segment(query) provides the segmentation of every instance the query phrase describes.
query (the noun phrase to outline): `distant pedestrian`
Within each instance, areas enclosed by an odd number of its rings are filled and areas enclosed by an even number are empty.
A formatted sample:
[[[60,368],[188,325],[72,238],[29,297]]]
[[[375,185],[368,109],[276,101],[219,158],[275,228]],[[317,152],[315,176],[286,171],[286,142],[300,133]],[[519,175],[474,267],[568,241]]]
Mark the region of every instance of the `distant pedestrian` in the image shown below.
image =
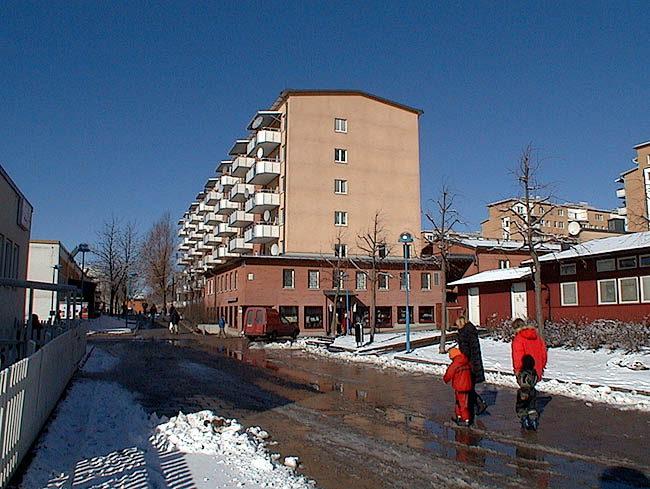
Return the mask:
[[[470,396],[470,411],[479,415],[485,412],[487,408],[487,404],[476,391],[476,384],[481,383],[485,381],[485,376],[477,328],[462,315],[456,320],[456,325],[458,329],[457,337],[458,347],[461,352],[468,358],[472,365],[472,392]]]
[[[157,308],[155,304],[153,304],[150,309],[151,320],[151,324],[152,326],[154,325],[157,312]]]
[[[457,424],[463,426],[470,426],[472,422],[472,417],[470,411],[469,399],[473,388],[472,383],[472,366],[470,362],[464,354],[459,349],[454,347],[449,350],[449,356],[452,362],[445,372],[443,379],[446,384],[451,381],[455,394],[455,417],[451,419]]]
[[[170,322],[169,326],[171,334],[178,334],[179,332],[179,328],[180,316],[178,312],[174,306],[172,305],[170,308],[169,312]]]
[[[362,342],[362,330],[363,326],[361,321],[360,320],[355,323],[355,326],[354,331],[356,344],[357,348],[361,346]]]
[[[40,321],[39,317],[36,313],[32,313],[32,339],[39,340],[41,340],[42,332],[42,325]]]
[[[225,329],[226,323],[225,317],[222,315],[218,318],[219,332],[218,337],[226,337]]]
[[[536,399],[535,385],[542,377],[547,361],[547,350],[545,342],[539,335],[535,326],[526,324],[522,319],[518,318],[512,323],[515,330],[515,336],[512,343],[512,357],[513,367],[519,387],[515,408],[518,416],[520,417],[523,429],[537,430],[539,415],[535,405]]]

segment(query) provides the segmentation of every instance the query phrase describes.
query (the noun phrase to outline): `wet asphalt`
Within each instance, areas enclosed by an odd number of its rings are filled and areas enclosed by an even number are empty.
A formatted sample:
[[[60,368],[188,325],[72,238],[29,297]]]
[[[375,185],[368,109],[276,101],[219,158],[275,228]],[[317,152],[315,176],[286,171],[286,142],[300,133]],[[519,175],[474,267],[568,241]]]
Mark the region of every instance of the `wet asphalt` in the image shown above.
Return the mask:
[[[650,487],[649,414],[622,410],[559,396],[539,395],[538,404],[542,411],[539,432],[522,432],[514,412],[515,390],[485,384],[478,389],[490,406],[487,413],[479,417],[473,429],[458,428],[449,421],[453,411],[453,391],[436,376],[405,372],[325,358],[297,350],[264,349],[241,338],[220,339],[186,334],[171,337],[164,329],[142,331],[134,338],[91,338],[88,345],[101,348],[120,359],[118,367],[107,373],[77,375],[117,382],[133,392],[146,410],[167,416],[210,409],[224,416],[237,418],[244,426],[260,425],[274,437],[271,450],[284,456],[300,455],[300,471],[316,481],[318,487],[371,489],[386,488],[488,487],[519,488],[627,488]]]

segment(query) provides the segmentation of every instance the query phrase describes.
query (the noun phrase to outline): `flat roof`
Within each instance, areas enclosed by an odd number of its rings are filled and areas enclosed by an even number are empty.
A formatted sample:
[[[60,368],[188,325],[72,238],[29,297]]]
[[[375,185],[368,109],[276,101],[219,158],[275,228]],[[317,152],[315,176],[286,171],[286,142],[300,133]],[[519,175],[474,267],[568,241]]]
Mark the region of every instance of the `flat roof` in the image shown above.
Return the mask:
[[[638,144],[637,145],[632,148],[634,149],[638,149],[645,146],[650,145],[650,141],[646,141],[646,142]]]
[[[271,107],[271,111],[277,109],[284,100],[292,96],[309,95],[332,95],[355,96],[362,96],[377,101],[417,114],[418,116],[423,114],[423,110],[414,108],[394,101],[359,90],[341,89],[285,89],[280,94]]]

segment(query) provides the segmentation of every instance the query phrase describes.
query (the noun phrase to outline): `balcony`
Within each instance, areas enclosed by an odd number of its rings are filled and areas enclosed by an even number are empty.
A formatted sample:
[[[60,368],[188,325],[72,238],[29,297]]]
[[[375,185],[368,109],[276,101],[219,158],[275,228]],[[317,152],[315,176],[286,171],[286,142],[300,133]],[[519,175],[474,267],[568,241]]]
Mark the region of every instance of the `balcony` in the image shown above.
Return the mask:
[[[246,243],[243,238],[234,238],[229,241],[228,246],[228,251],[231,253],[235,253],[242,254],[249,253],[253,248],[253,243]]]
[[[245,232],[244,239],[246,243],[266,243],[274,241],[279,238],[279,226],[268,224],[256,224]]]
[[[207,268],[212,268],[224,262],[215,254],[211,254],[213,255],[207,255],[204,260],[204,263]]]
[[[231,175],[241,178],[245,178],[248,171],[255,163],[255,159],[251,157],[241,156],[235,157],[232,162]]]
[[[254,215],[240,210],[239,210],[232,213],[229,218],[228,222],[229,226],[237,228],[242,228],[247,226],[253,223],[254,219]]]
[[[230,194],[230,200],[237,202],[244,202],[250,198],[254,194],[255,190],[255,186],[250,184],[240,183],[236,183],[232,188]]]
[[[178,236],[182,238],[187,236],[189,232],[188,229],[189,228],[183,227],[178,230]]]
[[[246,183],[258,185],[266,185],[276,178],[280,176],[280,162],[276,160],[262,160],[257,162],[248,172],[246,176]]]
[[[216,172],[221,174],[228,173],[230,172],[230,168],[232,164],[232,160],[223,160],[217,165],[216,170]]]
[[[617,198],[621,198],[621,199],[626,197],[626,195],[625,188],[621,188],[616,190],[616,194]]]
[[[224,222],[220,223],[216,232],[217,236],[224,237],[229,237],[234,235],[237,233],[237,229],[230,227],[228,223]]]
[[[265,211],[277,208],[280,204],[280,197],[278,193],[270,192],[265,192],[257,192],[245,203],[245,211],[256,214],[263,214]]]
[[[239,204],[238,204],[227,199],[221,199],[218,207],[216,211],[219,214],[224,215],[228,215],[230,214],[239,208]]]
[[[202,234],[201,234],[197,231],[193,231],[189,234],[188,238],[191,242],[195,243],[201,240],[202,238]]]
[[[246,154],[249,141],[248,139],[239,139],[241,140],[236,140],[233,146],[229,152],[229,155],[233,156],[244,155]]]
[[[199,205],[198,211],[198,215],[203,216],[203,217],[208,213],[214,211],[214,205],[209,205],[203,202]]]
[[[625,207],[622,207],[618,208],[618,215],[622,216],[626,216],[627,214],[627,208]]]
[[[222,175],[220,178],[220,185],[223,190],[227,190],[240,181],[236,178],[229,175]]]
[[[203,244],[209,248],[213,248],[217,245],[221,243],[222,239],[220,237],[216,236],[214,232],[210,232],[205,235],[203,239]]]
[[[255,137],[250,140],[247,146],[247,154],[250,156],[255,156],[258,158],[262,158],[271,154],[281,143],[281,131],[265,129],[266,130],[259,130],[255,135]]]
[[[216,205],[223,196],[218,192],[216,190],[212,190],[208,192],[207,191],[204,201],[205,204],[212,206]]]
[[[219,246],[215,252],[215,255],[220,259],[226,259],[230,257],[236,256],[236,254],[230,252],[227,245],[221,245],[223,246]]]
[[[203,218],[198,213],[194,212],[193,212],[190,217],[190,223],[198,223],[202,222]],[[198,210],[198,205],[197,208]]]
[[[224,220],[224,216],[220,215],[215,212],[210,212],[205,215],[204,220],[204,224],[210,226],[215,226],[217,225]]]

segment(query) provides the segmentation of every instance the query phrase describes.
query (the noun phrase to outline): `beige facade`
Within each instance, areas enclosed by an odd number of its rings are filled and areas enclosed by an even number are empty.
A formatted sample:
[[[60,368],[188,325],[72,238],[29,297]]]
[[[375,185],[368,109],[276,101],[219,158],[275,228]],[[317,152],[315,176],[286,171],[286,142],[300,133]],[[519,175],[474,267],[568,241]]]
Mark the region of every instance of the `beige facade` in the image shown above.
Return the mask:
[[[646,142],[633,147],[637,152],[637,157],[632,160],[637,166],[623,173],[616,181],[623,184],[622,188],[617,189],[617,196],[622,199],[622,212],[626,218],[626,229],[630,232],[635,232],[648,231],[650,225],[650,142]]]
[[[552,204],[546,201],[537,201],[532,210],[540,219],[540,228],[543,233],[560,237],[573,237],[581,241],[620,234],[621,230],[615,231],[614,221],[621,219],[618,213],[613,211],[594,208],[585,203],[572,204],[574,203]],[[525,216],[526,206],[518,199],[513,198],[496,202],[488,205],[489,218],[482,222],[482,236],[489,239],[522,240],[523,238],[517,223],[523,222],[519,216]]]
[[[0,277],[14,279],[25,280],[27,275],[28,248],[33,208],[2,167],[0,165]],[[24,319],[25,289],[14,287],[0,286],[0,338],[15,338],[15,329],[17,324],[22,324]]]
[[[418,239],[420,235],[419,118],[421,111],[359,91],[329,91],[289,90],[281,93],[269,109],[256,112],[247,128],[249,132],[245,139],[235,141],[227,159],[218,164],[216,177],[210,178],[180,221],[180,263],[189,272],[197,276],[205,275],[231,258],[246,255],[267,255],[302,254],[332,256],[339,241],[348,255],[358,254],[357,237],[372,227],[375,214],[379,213],[385,239],[390,244],[396,243],[401,232],[408,231]]]

